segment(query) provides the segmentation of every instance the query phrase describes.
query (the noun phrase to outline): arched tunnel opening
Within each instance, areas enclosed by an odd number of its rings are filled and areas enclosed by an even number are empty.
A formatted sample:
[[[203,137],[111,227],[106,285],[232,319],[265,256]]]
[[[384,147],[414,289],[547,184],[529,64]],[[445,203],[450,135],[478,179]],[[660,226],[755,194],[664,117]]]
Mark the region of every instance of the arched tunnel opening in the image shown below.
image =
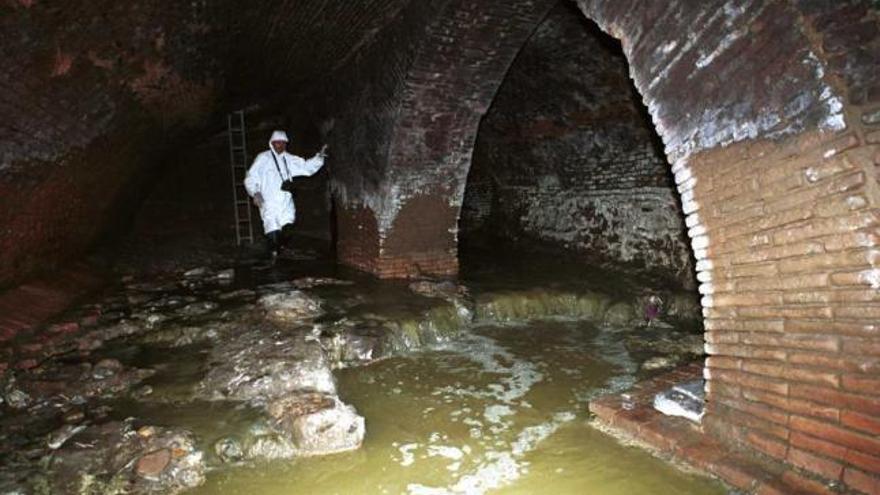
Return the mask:
[[[524,259],[517,251],[559,260],[570,269],[574,266],[609,267],[638,274],[658,287],[696,290],[694,263],[678,194],[661,141],[629,76],[628,64],[619,42],[600,30],[573,5],[562,3],[553,9],[524,46],[508,72],[478,130],[459,222],[459,252],[465,274],[469,267],[469,253],[476,260],[481,252],[510,252],[513,259]]]
[[[880,493],[880,358],[878,289],[880,96],[876,83],[880,19],[875,2],[511,0],[237,2],[201,0],[186,3],[11,0],[1,3],[0,140],[0,492],[19,493],[649,493]],[[291,160],[307,174],[294,186],[295,222],[277,183],[263,191],[243,179],[262,159],[270,174]],[[288,156],[269,152],[274,131],[286,131]],[[264,231],[282,230],[285,247],[268,244]],[[246,209],[254,242],[239,239]],[[234,128],[240,110],[245,131]]]

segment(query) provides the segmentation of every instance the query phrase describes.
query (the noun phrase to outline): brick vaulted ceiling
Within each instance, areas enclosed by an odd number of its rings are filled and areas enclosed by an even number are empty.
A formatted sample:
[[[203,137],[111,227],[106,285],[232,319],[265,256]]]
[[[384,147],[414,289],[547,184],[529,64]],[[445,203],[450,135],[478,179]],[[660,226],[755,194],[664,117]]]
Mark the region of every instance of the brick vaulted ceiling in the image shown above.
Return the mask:
[[[191,1],[5,0],[0,7],[0,263],[0,287],[85,252],[126,210],[137,204],[140,181],[155,170],[156,158],[206,128],[227,110],[254,103],[271,105],[290,115],[303,114],[324,132],[335,152],[331,184],[337,206],[340,260],[381,276],[454,275],[457,271],[458,217],[477,130],[515,56],[556,1],[534,0]],[[880,316],[880,173],[880,22],[876,0],[578,0],[578,10],[621,43],[633,81],[663,142],[681,201],[696,264],[706,329],[708,409],[706,424],[724,438],[745,444],[823,478],[868,493],[880,493],[880,391],[877,321]]]

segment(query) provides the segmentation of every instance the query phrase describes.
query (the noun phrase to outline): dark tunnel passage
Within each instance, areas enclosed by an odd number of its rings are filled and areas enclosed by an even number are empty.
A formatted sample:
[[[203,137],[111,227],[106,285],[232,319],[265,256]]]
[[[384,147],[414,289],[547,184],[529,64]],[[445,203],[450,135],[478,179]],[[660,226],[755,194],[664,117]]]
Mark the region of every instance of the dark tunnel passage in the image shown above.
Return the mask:
[[[523,0],[194,1],[4,0],[0,8],[0,318],[0,493],[204,494],[349,493],[466,494],[501,493],[880,493],[880,88],[880,12],[875,1]],[[238,245],[232,191],[243,184],[231,170],[228,116],[241,109],[246,118],[247,165],[268,148],[273,130],[287,131],[289,152],[309,159],[327,143],[330,156],[295,192],[296,222],[284,229],[286,248],[275,258],[268,256],[259,209],[249,197],[255,242]]]
[[[482,249],[502,243],[509,250],[529,250],[570,257],[571,264],[627,267],[677,286],[695,288],[694,265],[679,200],[661,142],[635,88],[629,78],[627,62],[618,42],[603,32],[572,5],[562,3],[552,10],[523,48],[512,65],[479,128],[459,223],[460,249],[466,252],[469,244]]]

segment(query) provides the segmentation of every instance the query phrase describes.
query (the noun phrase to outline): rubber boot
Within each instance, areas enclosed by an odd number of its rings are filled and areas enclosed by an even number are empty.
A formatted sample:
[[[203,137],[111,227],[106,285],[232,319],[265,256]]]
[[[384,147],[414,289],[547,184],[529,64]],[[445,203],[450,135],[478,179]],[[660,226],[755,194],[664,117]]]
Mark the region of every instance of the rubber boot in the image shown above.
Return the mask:
[[[268,251],[269,258],[273,261],[277,258],[280,248],[280,230],[278,230],[267,233],[268,247]]]

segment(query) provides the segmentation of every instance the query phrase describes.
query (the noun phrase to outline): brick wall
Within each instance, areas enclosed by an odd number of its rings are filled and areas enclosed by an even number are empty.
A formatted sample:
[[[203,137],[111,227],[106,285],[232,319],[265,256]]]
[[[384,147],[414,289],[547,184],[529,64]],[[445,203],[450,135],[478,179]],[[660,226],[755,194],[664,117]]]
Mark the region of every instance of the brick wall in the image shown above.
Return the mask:
[[[164,2],[129,3],[74,1],[56,5],[40,2],[6,2],[0,6],[0,30],[4,67],[0,78],[0,164],[0,287],[8,286],[37,270],[51,269],[59,263],[84,252],[107,231],[131,218],[132,210],[143,196],[144,179],[156,164],[163,151],[196,126],[202,125],[220,91],[215,55],[224,49],[226,36],[217,35],[200,6],[188,3],[168,5]]]
[[[867,493],[880,493],[880,336],[875,329],[880,310],[877,274],[878,191],[878,94],[870,74],[876,74],[878,61],[864,56],[878,51],[877,13],[864,2],[754,2],[746,9],[731,1],[719,8],[695,3],[581,1],[579,6],[605,30],[622,40],[636,86],[645,99],[671,161],[697,263],[706,327],[708,411],[704,424],[721,439],[782,460],[824,481]]]
[[[625,58],[619,46],[570,4],[560,4],[551,12],[518,55],[480,127],[461,222],[462,235],[476,241],[482,237],[510,239],[520,246],[535,245],[567,250],[592,263],[606,263],[621,268],[626,265],[653,272],[694,288],[694,273],[681,210],[662,147],[628,77]]]
[[[554,2],[542,1],[492,2],[447,1],[409,5],[376,43],[373,50],[354,63],[353,70],[362,69],[358,78],[340,77],[349,84],[332,90],[338,105],[322,111],[332,120],[331,145],[342,152],[334,157],[333,189],[336,200],[341,206],[340,227],[358,222],[344,218],[346,211],[371,211],[378,230],[378,246],[370,250],[339,249],[340,261],[357,267],[395,265],[395,269],[374,269],[381,275],[450,275],[457,266],[457,218],[477,127],[509,65],[522,44]],[[352,259],[348,253],[375,252],[379,260]],[[427,203],[442,205],[436,214],[426,214],[422,206]],[[339,228],[339,245],[354,244],[342,237],[355,229]],[[440,245],[427,248],[424,239],[436,239]]]
[[[851,481],[880,473],[880,421],[880,349],[875,326],[880,312],[876,264],[879,220],[876,198],[876,182],[870,179],[877,147],[864,143],[853,133],[830,140],[807,135],[771,152],[759,145],[701,156],[693,165],[701,172],[700,194],[714,196],[700,218],[713,239],[701,263],[707,334],[710,426],[725,435],[746,442],[765,453],[834,480]],[[722,170],[710,166],[720,160],[729,165]],[[758,173],[771,167],[772,173]]]

